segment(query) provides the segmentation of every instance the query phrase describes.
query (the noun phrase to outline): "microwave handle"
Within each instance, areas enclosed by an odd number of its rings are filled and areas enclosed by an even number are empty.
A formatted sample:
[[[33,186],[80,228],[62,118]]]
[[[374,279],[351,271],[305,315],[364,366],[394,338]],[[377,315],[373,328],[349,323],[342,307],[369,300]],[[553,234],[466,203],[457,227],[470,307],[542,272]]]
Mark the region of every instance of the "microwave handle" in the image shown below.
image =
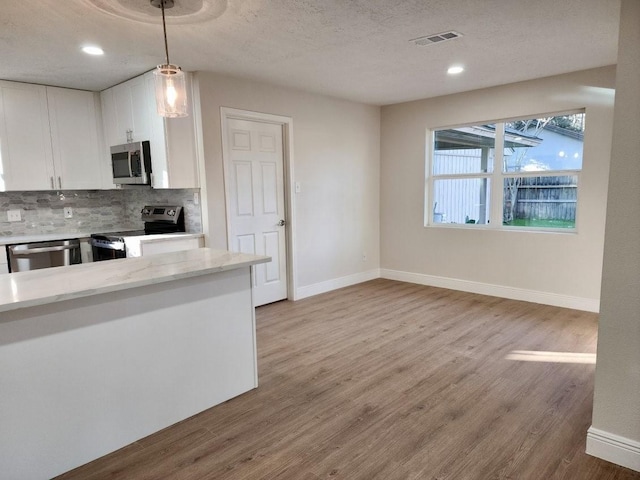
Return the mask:
[[[132,157],[133,152],[129,150],[128,155],[128,161],[127,163],[129,171],[129,177],[132,177],[133,173],[132,168]]]

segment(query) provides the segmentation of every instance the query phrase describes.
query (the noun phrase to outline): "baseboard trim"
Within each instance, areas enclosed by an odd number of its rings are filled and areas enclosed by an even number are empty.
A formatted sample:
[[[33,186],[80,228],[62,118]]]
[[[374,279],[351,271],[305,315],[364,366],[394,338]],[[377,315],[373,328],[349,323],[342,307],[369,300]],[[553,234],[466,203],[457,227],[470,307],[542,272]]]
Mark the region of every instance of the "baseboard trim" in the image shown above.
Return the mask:
[[[380,278],[380,269],[374,269],[367,271],[358,273],[310,285],[297,288],[294,300],[298,300],[334,290],[364,282],[378,278]]]
[[[587,434],[586,453],[590,455],[636,471],[640,473],[640,442],[623,437],[592,427],[590,427]]]
[[[298,300],[378,278],[382,278],[462,291],[523,301],[599,313],[600,304],[599,300],[580,297],[576,297],[545,292],[457,279],[388,269],[373,269],[368,271],[358,273],[302,287],[296,289],[294,300]]]
[[[380,269],[382,278],[462,291],[523,301],[599,313],[600,302],[596,299],[568,296],[545,292],[491,284],[445,277],[386,269]]]

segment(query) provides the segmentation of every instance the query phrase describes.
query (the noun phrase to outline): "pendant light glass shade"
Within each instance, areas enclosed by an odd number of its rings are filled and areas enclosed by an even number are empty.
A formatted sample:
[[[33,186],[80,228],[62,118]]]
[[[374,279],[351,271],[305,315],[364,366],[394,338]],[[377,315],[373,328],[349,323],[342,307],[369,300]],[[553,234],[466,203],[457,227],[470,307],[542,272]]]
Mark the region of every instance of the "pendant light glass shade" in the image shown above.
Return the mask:
[[[187,105],[187,97],[185,75],[178,66],[170,64],[158,65],[154,73],[157,111],[159,115],[170,118],[183,117],[188,116]]]
[[[170,63],[169,58],[165,18],[165,8],[172,8],[174,5],[174,0],[151,0],[151,5],[161,9],[165,51],[166,55],[166,64],[158,65],[154,73],[157,111],[159,115],[170,118],[183,117],[188,116],[187,107],[187,91],[186,87],[185,76],[180,67]]]

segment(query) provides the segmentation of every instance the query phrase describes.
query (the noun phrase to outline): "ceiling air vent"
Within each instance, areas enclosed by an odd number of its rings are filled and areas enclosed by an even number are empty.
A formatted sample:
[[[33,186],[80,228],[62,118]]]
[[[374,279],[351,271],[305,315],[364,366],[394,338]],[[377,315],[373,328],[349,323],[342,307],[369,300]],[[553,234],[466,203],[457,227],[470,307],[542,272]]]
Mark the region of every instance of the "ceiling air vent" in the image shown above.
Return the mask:
[[[410,40],[410,41],[419,46],[424,46],[443,42],[461,37],[464,34],[454,31],[449,31],[443,33],[435,34],[421,37]]]

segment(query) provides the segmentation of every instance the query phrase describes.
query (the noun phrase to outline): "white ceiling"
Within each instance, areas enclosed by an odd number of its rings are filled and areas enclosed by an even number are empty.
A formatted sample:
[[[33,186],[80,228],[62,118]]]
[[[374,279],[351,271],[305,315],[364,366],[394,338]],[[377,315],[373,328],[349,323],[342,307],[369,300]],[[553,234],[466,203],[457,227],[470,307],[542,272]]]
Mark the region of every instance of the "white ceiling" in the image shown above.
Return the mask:
[[[175,0],[177,8],[182,2],[198,14],[167,20],[170,60],[188,71],[205,70],[239,76],[367,103],[382,105],[436,96],[607,65],[616,64],[620,0],[227,0]],[[0,78],[12,80],[100,91],[164,63],[164,47],[158,9],[150,6],[148,0],[3,0],[0,10]],[[148,21],[141,22],[108,14],[92,5],[97,3],[134,6],[139,16],[149,12]],[[424,47],[415,46],[409,39],[450,30],[464,33],[462,38]],[[107,52],[101,57],[90,57],[79,51],[83,44],[98,44]],[[453,63],[463,64],[467,71],[456,77],[447,76],[446,68]]]

